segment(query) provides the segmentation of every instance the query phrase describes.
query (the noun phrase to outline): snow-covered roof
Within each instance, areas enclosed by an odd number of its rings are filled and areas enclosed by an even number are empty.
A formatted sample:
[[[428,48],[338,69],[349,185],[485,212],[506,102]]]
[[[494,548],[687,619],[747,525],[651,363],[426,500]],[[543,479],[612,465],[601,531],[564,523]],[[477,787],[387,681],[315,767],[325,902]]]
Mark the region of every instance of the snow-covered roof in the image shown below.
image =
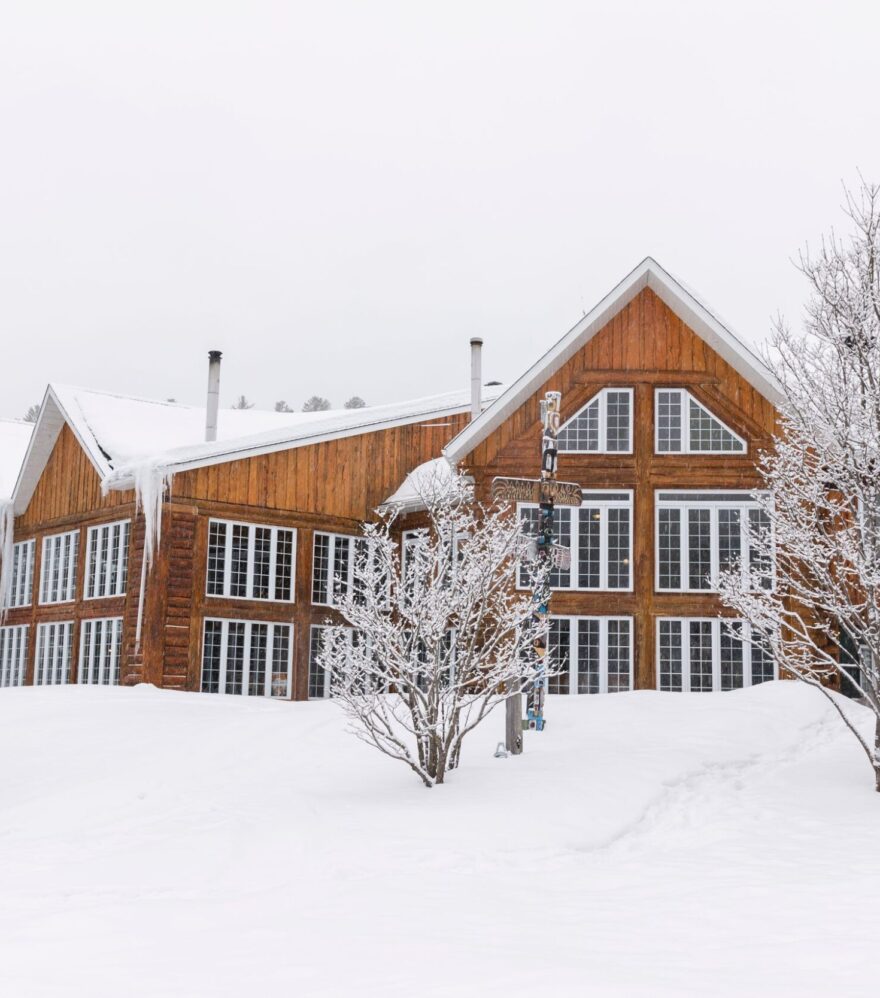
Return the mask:
[[[0,418],[0,502],[11,498],[18,475],[31,438],[34,424],[20,420],[4,419]]]
[[[400,512],[411,512],[425,508],[425,498],[442,489],[451,482],[453,475],[452,466],[445,457],[439,457],[420,464],[408,474],[400,487],[382,504],[382,508],[393,508]]]
[[[448,444],[443,453],[454,464],[463,461],[473,449],[509,417],[550,377],[587,343],[619,312],[645,288],[649,287],[661,300],[745,379],[776,406],[783,398],[780,386],[772,373],[758,356],[699,298],[651,257],[647,257],[527,371]]]
[[[20,514],[27,506],[65,421],[70,427],[102,479],[115,489],[131,488],[137,470],[147,467],[172,473],[206,465],[253,456],[466,411],[470,404],[469,389],[389,405],[306,413],[279,413],[260,410],[219,410],[217,441],[204,442],[205,408],[143,399],[54,384],[48,387],[14,494],[16,514]],[[489,403],[504,389],[500,385],[484,388],[484,402]]]

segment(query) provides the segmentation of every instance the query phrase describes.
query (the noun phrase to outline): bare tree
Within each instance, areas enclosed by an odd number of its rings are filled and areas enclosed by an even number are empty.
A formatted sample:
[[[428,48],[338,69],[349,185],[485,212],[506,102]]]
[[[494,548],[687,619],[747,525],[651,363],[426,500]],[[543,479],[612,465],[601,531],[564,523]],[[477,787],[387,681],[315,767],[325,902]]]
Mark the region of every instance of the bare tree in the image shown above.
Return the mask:
[[[290,413],[294,410],[288,405],[286,401],[282,400],[276,402],[274,406],[274,411],[282,413]]]
[[[344,404],[344,408],[349,409],[358,409],[366,407],[366,402],[359,396],[355,395],[348,399]]]
[[[36,423],[40,411],[40,407],[37,403],[33,405],[29,406],[23,417],[24,421],[32,423]]]
[[[750,542],[761,546],[767,559],[772,539],[776,543],[776,587],[761,587],[761,565],[740,574],[735,568],[721,577],[721,597],[766,636],[781,667],[826,694],[863,748],[875,772],[876,789],[880,788],[880,467],[880,186],[863,184],[856,193],[846,193],[846,211],[854,231],[844,239],[832,234],[815,255],[803,253],[799,264],[811,287],[803,334],[795,334],[780,320],[776,325],[769,359],[785,393],[775,451],[761,456],[760,470],[768,495],[762,499],[765,527],[752,526]],[[876,715],[873,747],[826,688],[828,681],[862,700]]]
[[[504,511],[475,504],[471,485],[460,477],[445,478],[426,490],[427,526],[415,534],[408,534],[401,552],[393,539],[394,515],[367,527],[356,551],[353,586],[347,592],[342,579],[337,579],[337,605],[346,626],[327,627],[318,658],[333,695],[348,717],[350,730],[365,742],[408,766],[428,788],[444,782],[446,773],[459,765],[464,738],[515,690],[532,677],[529,651],[538,632],[530,596],[514,588],[515,571],[540,572],[537,562],[525,567],[520,564],[529,547],[515,517]]]
[[[331,402],[327,399],[313,394],[304,404],[302,410],[304,412],[311,412],[329,410],[331,407]]]
[[[240,395],[233,404],[231,408],[235,410],[246,410],[254,408],[254,404],[249,401],[245,395]]]

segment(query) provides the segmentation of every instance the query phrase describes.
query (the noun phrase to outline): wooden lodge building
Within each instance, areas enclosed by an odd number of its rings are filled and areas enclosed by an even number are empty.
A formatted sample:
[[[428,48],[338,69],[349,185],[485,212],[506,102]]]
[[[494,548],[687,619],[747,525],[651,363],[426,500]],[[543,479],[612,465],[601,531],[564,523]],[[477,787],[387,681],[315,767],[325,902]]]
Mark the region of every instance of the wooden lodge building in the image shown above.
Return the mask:
[[[757,454],[771,444],[780,392],[762,363],[706,306],[649,257],[512,385],[484,388],[475,413],[467,392],[360,410],[301,414],[222,410],[215,440],[205,440],[205,410],[50,385],[3,518],[5,615],[0,630],[0,685],[147,682],[170,688],[300,699],[327,695],[329,685],[312,661],[320,627],[333,617],[334,577],[347,584],[360,527],[389,496],[405,499],[414,469],[440,457],[472,474],[483,497],[495,476],[536,477],[540,462],[539,401],[549,389],[563,393],[558,477],[582,486],[583,506],[558,510],[559,540],[572,551],[571,568],[554,572],[551,645],[566,667],[550,692],[580,693],[652,688],[679,690],[729,689],[775,677],[771,658],[719,622],[724,612],[711,583],[726,563],[746,553],[746,523],[761,515],[754,504]],[[150,554],[151,538],[159,522],[162,532]]]

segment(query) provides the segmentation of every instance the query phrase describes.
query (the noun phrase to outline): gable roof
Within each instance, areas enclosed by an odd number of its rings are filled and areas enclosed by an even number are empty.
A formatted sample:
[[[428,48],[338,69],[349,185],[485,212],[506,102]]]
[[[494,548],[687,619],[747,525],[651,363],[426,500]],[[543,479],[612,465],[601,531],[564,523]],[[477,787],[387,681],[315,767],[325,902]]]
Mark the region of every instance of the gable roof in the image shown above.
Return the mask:
[[[48,387],[14,489],[15,512],[18,516],[26,509],[63,426],[68,425],[100,477],[111,489],[124,490],[134,486],[135,470],[144,466],[174,472],[321,442],[468,411],[470,406],[469,389],[390,405],[305,413],[280,413],[257,410],[221,409],[218,415],[218,440],[205,443],[205,408],[52,384]],[[484,388],[486,401],[494,399],[503,388]]]
[[[18,475],[32,435],[34,424],[22,420],[0,419],[0,503],[11,498]]]
[[[444,454],[451,463],[457,464],[509,417],[550,377],[587,343],[619,312],[645,288],[650,288],[664,303],[762,395],[776,406],[782,401],[781,388],[772,373],[758,356],[699,298],[651,257],[647,257],[614,288],[560,340],[444,448]]]

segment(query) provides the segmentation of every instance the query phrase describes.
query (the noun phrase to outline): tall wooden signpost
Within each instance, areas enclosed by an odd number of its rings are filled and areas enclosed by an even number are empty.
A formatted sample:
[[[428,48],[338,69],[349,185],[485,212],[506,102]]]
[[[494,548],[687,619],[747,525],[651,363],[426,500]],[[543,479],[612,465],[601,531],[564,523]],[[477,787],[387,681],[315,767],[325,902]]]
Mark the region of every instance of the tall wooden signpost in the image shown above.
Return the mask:
[[[497,501],[537,503],[539,508],[538,529],[534,547],[534,557],[548,570],[540,573],[533,595],[534,616],[539,635],[533,646],[534,660],[534,675],[527,692],[526,718],[522,720],[521,693],[517,691],[507,698],[506,749],[517,755],[522,751],[522,730],[542,731],[545,725],[544,708],[547,680],[548,628],[549,605],[551,593],[549,568],[570,566],[570,550],[553,543],[554,505],[581,506],[581,489],[577,483],[560,482],[556,480],[558,451],[557,440],[560,423],[561,393],[550,391],[541,402],[542,433],[540,479],[494,478],[493,483],[493,496]]]

